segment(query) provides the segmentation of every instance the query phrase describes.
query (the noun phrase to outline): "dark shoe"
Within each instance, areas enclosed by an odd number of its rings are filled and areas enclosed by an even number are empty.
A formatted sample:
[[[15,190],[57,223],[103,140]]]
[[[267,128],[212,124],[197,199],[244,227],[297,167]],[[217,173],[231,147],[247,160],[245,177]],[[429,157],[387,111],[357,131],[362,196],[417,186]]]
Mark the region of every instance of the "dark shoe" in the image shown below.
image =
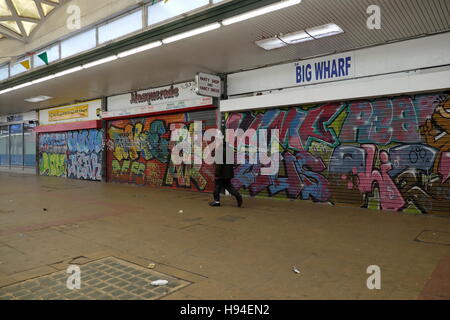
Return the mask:
[[[243,200],[242,196],[238,196],[237,198],[236,196],[237,202],[238,207],[242,207],[243,201]]]
[[[220,207],[221,206],[220,202],[215,201],[208,204],[212,207]]]

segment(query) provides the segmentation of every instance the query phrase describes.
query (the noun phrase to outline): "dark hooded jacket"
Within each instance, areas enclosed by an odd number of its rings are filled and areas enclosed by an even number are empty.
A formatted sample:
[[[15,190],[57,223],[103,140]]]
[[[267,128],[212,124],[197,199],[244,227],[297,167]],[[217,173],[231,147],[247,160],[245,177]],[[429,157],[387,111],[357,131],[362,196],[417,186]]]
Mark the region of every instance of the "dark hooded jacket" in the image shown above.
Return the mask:
[[[223,163],[225,164],[216,164],[215,171],[215,178],[218,179],[230,179],[234,178],[234,165],[232,164],[226,164],[226,154],[227,152],[231,152],[228,146],[228,148],[224,148],[223,157]]]

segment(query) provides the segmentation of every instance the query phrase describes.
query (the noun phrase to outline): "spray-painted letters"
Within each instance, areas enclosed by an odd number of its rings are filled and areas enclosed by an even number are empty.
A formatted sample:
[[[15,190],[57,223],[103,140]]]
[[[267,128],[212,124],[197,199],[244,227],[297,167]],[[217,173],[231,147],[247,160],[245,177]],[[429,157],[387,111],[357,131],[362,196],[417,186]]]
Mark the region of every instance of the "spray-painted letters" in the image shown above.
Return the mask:
[[[304,107],[281,108],[263,111],[235,113],[227,114],[226,127],[232,129],[279,129],[279,146],[282,153],[282,163],[278,174],[273,176],[261,176],[259,164],[245,164],[236,168],[233,183],[239,189],[247,189],[250,195],[283,196],[294,199],[307,199],[331,203],[351,203],[368,208],[419,213],[448,212],[450,207],[450,104],[448,93],[412,96],[327,104]]]

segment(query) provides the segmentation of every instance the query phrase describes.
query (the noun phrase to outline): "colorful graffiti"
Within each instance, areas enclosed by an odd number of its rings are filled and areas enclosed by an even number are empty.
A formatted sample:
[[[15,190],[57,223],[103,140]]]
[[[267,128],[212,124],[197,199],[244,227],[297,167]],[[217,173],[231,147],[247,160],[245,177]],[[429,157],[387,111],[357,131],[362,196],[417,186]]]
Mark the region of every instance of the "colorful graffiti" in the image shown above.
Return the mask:
[[[199,113],[194,112],[154,117],[150,117],[112,121],[108,122],[108,150],[107,154],[108,172],[108,181],[141,185],[208,192],[212,192],[214,185],[214,166],[205,164],[201,165],[174,165],[171,161],[171,152],[174,142],[170,141],[172,132],[176,129],[186,129],[192,132],[194,121],[203,120],[205,124],[204,130],[215,127],[215,111],[210,111],[206,113],[204,111]]]
[[[40,175],[47,176],[66,177],[67,175],[66,159],[67,147],[67,137],[66,133],[45,133],[39,135],[39,167]]]
[[[102,177],[102,161],[103,139],[103,131],[96,129],[72,131],[61,133],[44,133],[39,135],[39,152],[40,162],[39,160],[40,175],[48,176],[65,177],[73,179],[91,180],[100,181]]]
[[[450,103],[448,93],[434,94],[326,104],[301,107],[280,108],[263,111],[232,113],[226,115],[226,129],[279,129],[279,145],[282,161],[278,174],[271,176],[261,176],[259,164],[244,164],[236,168],[233,183],[236,188],[247,191],[251,196],[276,196],[321,202],[354,204],[366,208],[419,213],[433,213],[448,212],[450,206]]]
[[[92,129],[91,130],[71,131],[67,133],[68,154],[67,163],[68,177],[73,179],[90,180],[100,181],[102,177],[102,161],[103,139],[103,134],[102,130]]]

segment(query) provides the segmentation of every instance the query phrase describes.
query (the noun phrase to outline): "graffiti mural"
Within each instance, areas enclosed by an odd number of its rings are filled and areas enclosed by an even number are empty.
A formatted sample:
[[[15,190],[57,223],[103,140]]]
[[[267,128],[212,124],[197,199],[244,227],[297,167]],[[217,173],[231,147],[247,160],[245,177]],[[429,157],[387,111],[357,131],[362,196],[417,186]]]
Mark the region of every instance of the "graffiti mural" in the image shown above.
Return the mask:
[[[101,181],[102,175],[103,130],[91,129],[89,130],[70,131],[62,133],[44,133],[39,135],[39,160],[40,175],[50,176],[65,177],[75,179]]]
[[[102,130],[94,129],[89,130],[71,131],[67,133],[68,156],[67,163],[68,177],[73,179],[90,180],[100,181],[102,177],[102,161],[103,139],[103,134]]]
[[[67,137],[66,133],[45,133],[39,135],[39,169],[40,175],[46,176],[67,177],[67,169],[66,165],[67,155]]]
[[[448,92],[444,93],[324,104],[299,107],[280,108],[261,111],[231,113],[226,115],[226,127],[230,129],[279,129],[280,170],[275,176],[262,176],[260,164],[243,164],[235,168],[234,186],[252,196],[284,197],[292,199],[307,200],[332,204],[344,203],[357,205],[366,208],[415,213],[433,213],[450,212],[450,101]]]
[[[171,160],[171,152],[174,142],[171,142],[171,133],[177,129],[186,129],[191,132],[194,128],[194,121],[202,120],[204,124],[204,130],[215,127],[215,111],[201,111],[154,117],[137,118],[133,119],[112,121],[108,122],[108,149],[107,153],[108,173],[108,181],[141,185],[207,192],[212,192],[214,185],[214,166],[205,164],[199,165],[194,164],[190,165],[183,164],[175,166]]]

